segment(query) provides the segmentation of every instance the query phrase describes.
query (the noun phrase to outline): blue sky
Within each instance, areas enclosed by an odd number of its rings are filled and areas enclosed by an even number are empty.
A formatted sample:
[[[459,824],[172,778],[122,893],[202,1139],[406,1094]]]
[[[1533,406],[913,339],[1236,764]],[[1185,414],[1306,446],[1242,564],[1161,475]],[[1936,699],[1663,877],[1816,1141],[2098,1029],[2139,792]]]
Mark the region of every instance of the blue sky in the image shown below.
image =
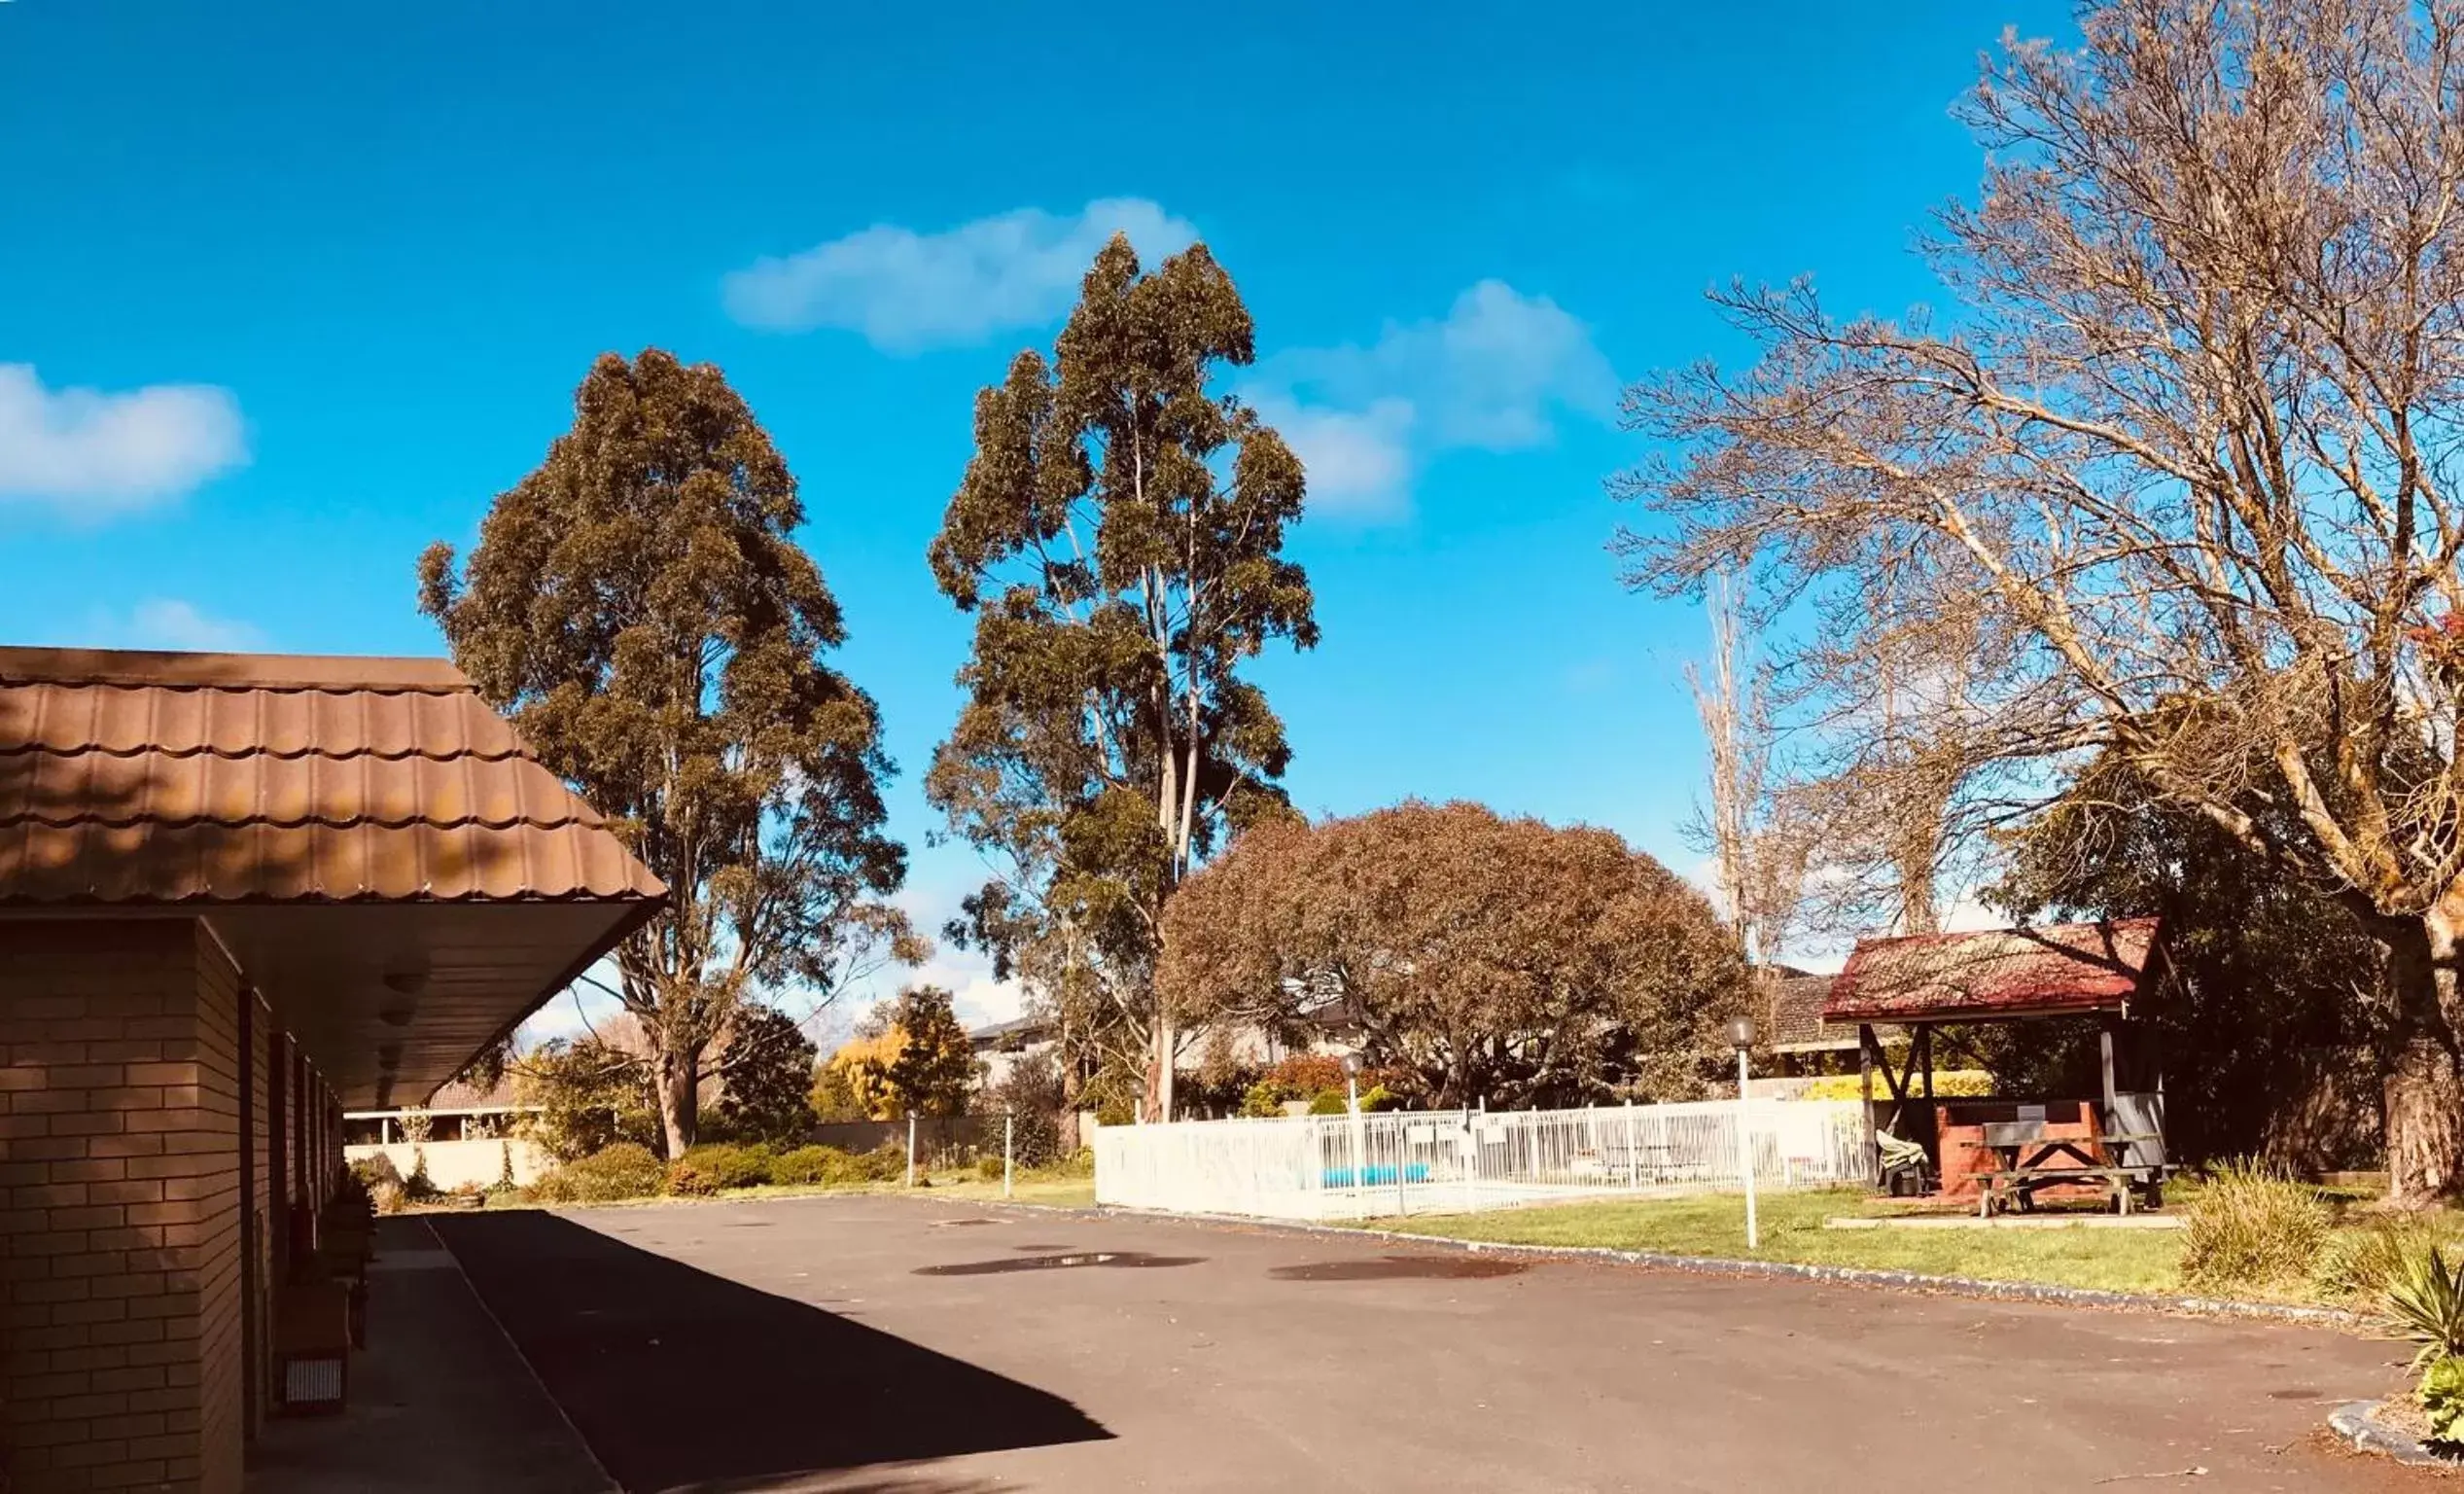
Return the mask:
[[[1258,322],[1261,366],[1239,379],[1312,459],[1314,505],[1292,547],[1314,575],[1324,643],[1258,671],[1291,728],[1294,799],[1312,812],[1355,812],[1415,794],[1612,827],[1683,871],[1699,862],[1677,834],[1700,780],[1700,737],[1676,669],[1703,642],[1695,611],[1623,593],[1603,545],[1621,516],[1602,481],[1640,450],[1612,421],[1620,379],[1738,346],[1701,299],[1713,282],[1814,274],[1836,305],[1896,311],[1931,290],[1907,244],[1934,203],[1974,189],[1981,158],[1947,111],[2003,27],[2065,35],[2067,8],[2039,0],[1759,7],[1260,5],[1197,9],[440,3],[396,7],[116,0],[0,0],[0,137],[11,141],[0,273],[0,641],[359,653],[437,653],[412,604],[411,561],[433,538],[468,545],[490,499],[538,462],[595,354],[657,344],[726,369],[802,480],[814,551],[851,621],[842,665],[882,701],[895,757],[894,818],[917,850],[909,906],[935,926],[977,872],[964,848],[927,849],[918,776],[952,716],[968,625],[933,589],[922,553],[968,455],[970,397],[1023,345],[1047,343],[1096,240],[1119,225],[1150,250],[1200,234],[1234,274]],[[986,1016],[1007,1005],[969,960],[947,956],[933,969]]]

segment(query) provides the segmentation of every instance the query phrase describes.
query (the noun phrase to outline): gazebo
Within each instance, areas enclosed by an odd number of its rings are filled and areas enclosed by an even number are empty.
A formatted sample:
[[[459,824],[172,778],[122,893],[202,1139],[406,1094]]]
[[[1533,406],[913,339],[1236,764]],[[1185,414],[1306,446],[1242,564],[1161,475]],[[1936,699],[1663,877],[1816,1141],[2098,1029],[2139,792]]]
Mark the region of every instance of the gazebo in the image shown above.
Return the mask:
[[[2163,1075],[2147,1009],[2165,970],[2160,921],[2153,917],[1860,941],[1824,1001],[1824,1021],[1856,1025],[1869,1146],[1880,1129],[1925,1147],[1946,1194],[1974,1196],[1980,1176],[1995,1170],[1994,1147],[2015,1127],[2090,1156],[2118,1134],[2135,1138],[2139,1160],[2163,1164]],[[2057,1017],[2091,1017],[2100,1036],[2100,1093],[2096,1096],[1949,1098],[1934,1094],[1935,1029],[1941,1025],[2040,1020]],[[1908,1032],[1904,1057],[1895,1065],[1876,1030],[1887,1022]],[[1875,1076],[1881,1076],[1886,1096],[1876,1096]]]

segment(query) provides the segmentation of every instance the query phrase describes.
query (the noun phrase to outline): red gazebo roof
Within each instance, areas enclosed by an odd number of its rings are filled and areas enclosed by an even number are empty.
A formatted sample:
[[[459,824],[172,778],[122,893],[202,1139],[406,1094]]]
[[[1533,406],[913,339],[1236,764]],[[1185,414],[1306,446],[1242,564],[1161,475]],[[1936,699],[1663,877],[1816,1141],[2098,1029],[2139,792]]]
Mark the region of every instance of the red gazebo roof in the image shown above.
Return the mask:
[[[2157,949],[2160,919],[2150,917],[2105,922],[2062,924],[1860,941],[1831,988],[1821,1014],[1827,1022],[1937,1021],[2013,1018],[2122,1010],[2144,988]]]

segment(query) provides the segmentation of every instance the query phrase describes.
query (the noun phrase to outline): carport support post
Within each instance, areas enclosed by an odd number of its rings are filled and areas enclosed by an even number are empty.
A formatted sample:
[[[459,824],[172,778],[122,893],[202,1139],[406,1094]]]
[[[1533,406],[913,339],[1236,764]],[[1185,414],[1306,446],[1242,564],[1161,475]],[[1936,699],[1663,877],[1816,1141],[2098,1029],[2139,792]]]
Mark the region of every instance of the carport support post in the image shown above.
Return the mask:
[[[909,1110],[908,1119],[905,1180],[905,1187],[911,1189],[915,1186],[916,1170],[917,1120],[915,1111]]]

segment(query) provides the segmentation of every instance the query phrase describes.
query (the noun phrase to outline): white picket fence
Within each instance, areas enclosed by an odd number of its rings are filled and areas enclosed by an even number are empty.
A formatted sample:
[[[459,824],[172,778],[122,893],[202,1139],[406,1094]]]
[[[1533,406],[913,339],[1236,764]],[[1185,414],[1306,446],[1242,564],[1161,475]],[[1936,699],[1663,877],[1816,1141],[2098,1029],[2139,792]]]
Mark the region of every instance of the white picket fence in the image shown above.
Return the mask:
[[[1537,1112],[1416,1112],[1104,1127],[1093,1134],[1098,1203],[1168,1211],[1308,1220],[1468,1212],[1585,1195],[1653,1194],[1742,1189],[1737,1102],[1713,1102]],[[1758,1188],[1788,1189],[1862,1182],[1872,1173],[1858,1102],[1755,1099],[1747,1122]]]

